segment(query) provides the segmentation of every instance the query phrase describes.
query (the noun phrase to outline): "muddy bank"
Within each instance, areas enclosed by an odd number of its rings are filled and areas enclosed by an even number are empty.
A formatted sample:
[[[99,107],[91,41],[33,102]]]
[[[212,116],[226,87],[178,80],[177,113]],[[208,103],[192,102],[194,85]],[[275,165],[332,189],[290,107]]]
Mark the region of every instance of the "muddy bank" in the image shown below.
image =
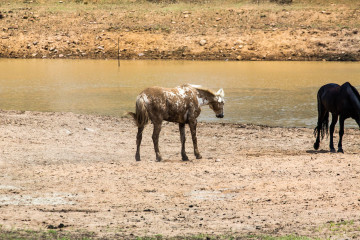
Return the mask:
[[[119,4],[90,2],[86,4],[82,1],[72,1],[40,3],[36,1],[20,2],[1,4],[0,57],[7,58],[70,58],[117,59],[119,42],[120,59],[175,59],[198,60],[298,60],[358,61],[360,56],[358,24],[360,20],[359,3],[334,3],[330,4],[296,3],[289,5],[279,5],[267,3],[257,4],[246,2],[237,3],[233,2],[198,4],[154,4],[147,2],[127,2]]]
[[[190,161],[186,162],[181,161],[178,125],[165,123],[159,140],[164,162],[156,162],[151,137],[151,125],[145,129],[141,152],[143,161],[137,163],[134,158],[136,129],[130,119],[62,113],[49,113],[1,111],[0,116],[0,223],[3,229],[29,229],[46,231],[52,227],[69,233],[90,232],[91,236],[112,238],[116,237],[153,236],[159,234],[165,237],[205,234],[216,235],[230,234],[234,236],[295,234],[312,237],[359,238],[360,216],[359,185],[360,164],[359,159],[360,143],[359,132],[354,129],[346,129],[343,144],[345,154],[333,154],[328,152],[328,141],[323,142],[319,151],[314,151],[312,147],[314,141],[312,129],[298,128],[272,128],[260,126],[216,123],[200,123],[198,127],[198,143],[203,159],[197,161],[192,154],[191,137],[187,126],[187,150]]]

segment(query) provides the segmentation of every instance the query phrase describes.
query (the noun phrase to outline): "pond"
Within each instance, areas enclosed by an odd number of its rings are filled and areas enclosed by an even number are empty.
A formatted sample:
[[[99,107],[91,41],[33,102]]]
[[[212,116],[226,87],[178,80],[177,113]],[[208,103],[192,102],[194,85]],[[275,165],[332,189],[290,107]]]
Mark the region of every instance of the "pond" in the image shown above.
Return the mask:
[[[216,122],[250,123],[274,126],[297,127],[315,127],[317,116],[316,94],[318,89],[323,85],[330,82],[341,84],[347,81],[351,82],[355,87],[360,87],[360,63],[338,62],[247,62],[191,61],[121,61],[119,69],[116,60],[78,60],[0,59],[0,109],[9,110],[51,111],[120,116],[124,115],[128,111],[134,111],[136,97],[145,87],[154,86],[174,87],[186,83],[198,84],[216,91],[220,88],[224,89],[226,97],[225,112],[225,118],[217,119],[214,114],[207,106],[203,107],[199,121]],[[346,126],[355,126],[355,121],[347,120]]]

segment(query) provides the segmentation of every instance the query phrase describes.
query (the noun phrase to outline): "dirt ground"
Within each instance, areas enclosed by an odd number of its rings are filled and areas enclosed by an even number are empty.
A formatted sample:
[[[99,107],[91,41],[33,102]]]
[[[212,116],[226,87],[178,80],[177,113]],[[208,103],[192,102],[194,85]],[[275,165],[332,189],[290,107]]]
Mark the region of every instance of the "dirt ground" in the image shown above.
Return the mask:
[[[60,1],[20,0],[0,0],[0,57],[11,58],[73,58],[116,59],[118,55],[118,40],[121,59],[161,59],[214,60],[307,60],[358,61],[360,57],[359,41],[360,1],[343,0],[330,2],[323,0],[294,0],[292,5],[278,5],[264,0],[256,1],[197,1],[193,4],[179,2],[172,4],[167,3],[155,4],[150,1],[72,0]]]
[[[164,123],[159,145],[165,161],[156,163],[151,138],[151,124],[145,130],[141,152],[142,162],[136,162],[134,158],[136,128],[130,119],[101,116],[81,115],[70,113],[52,113],[0,111],[0,225],[2,229],[20,229],[41,230],[54,229],[71,232],[94,232],[95,236],[105,238],[145,236],[192,236],[200,234],[241,236],[258,235],[269,235],[273,236],[295,234],[305,236],[338,239],[360,239],[360,141],[358,130],[346,128],[343,145],[345,154],[328,153],[328,140],[323,141],[320,151],[314,151],[312,147],[314,141],[312,129],[298,128],[272,128],[263,126],[217,123],[199,123],[198,130],[199,149],[204,159],[196,160],[192,152],[191,138],[187,126],[187,150],[190,161],[182,162],[180,154],[180,140],[177,124]]]

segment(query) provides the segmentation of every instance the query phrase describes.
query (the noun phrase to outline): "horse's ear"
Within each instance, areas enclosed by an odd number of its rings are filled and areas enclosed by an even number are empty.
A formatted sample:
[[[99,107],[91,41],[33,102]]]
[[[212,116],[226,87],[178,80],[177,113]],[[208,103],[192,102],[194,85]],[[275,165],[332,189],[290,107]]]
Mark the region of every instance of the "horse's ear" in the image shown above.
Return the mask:
[[[220,98],[224,98],[224,91],[222,88],[218,90],[216,94],[216,95],[222,97]]]

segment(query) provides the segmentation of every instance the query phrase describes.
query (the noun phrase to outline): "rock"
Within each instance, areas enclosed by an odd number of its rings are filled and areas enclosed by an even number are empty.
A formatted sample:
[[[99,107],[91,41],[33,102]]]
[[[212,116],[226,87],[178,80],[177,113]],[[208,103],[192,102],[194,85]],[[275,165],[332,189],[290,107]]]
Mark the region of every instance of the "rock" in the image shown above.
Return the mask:
[[[219,17],[215,19],[217,20],[215,21],[220,21],[222,19]]]
[[[183,18],[188,18],[190,16],[187,14],[183,16],[185,17]]]
[[[220,159],[216,159],[215,162],[221,162],[221,160]]]
[[[54,47],[52,47],[48,50],[51,51],[55,51],[57,49]]]
[[[207,42],[205,39],[201,39],[203,40],[200,40],[199,44],[201,45],[199,46],[204,46]]]
[[[242,61],[242,58],[239,54],[236,58],[236,60],[240,61],[241,59]]]
[[[73,134],[70,130],[66,129],[65,128],[65,133],[70,136],[71,135]]]
[[[144,56],[144,53],[139,53],[138,56],[140,57]]]
[[[63,54],[59,54],[59,58],[63,58],[65,56]]]

